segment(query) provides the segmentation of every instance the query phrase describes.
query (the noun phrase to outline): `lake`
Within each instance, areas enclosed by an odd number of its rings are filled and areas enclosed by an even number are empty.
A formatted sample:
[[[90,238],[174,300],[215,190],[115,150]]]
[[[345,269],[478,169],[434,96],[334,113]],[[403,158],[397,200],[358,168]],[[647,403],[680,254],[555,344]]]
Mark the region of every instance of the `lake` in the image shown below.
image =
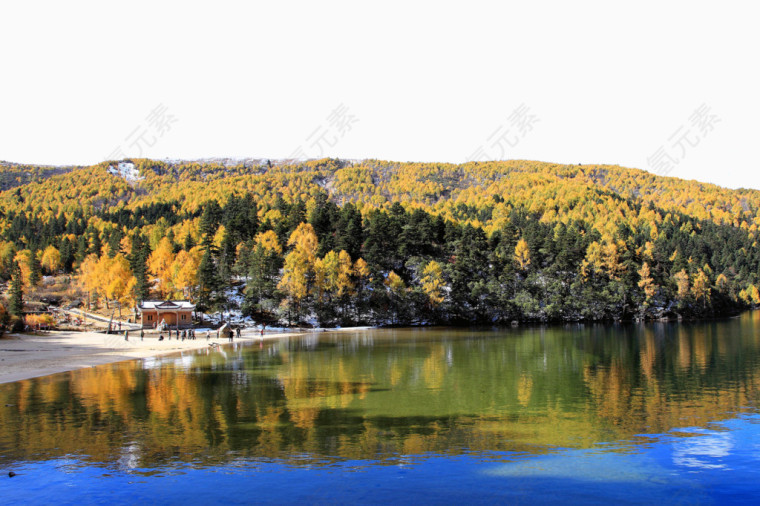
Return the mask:
[[[748,312],[737,318],[712,322],[526,327],[502,329],[384,329],[314,334],[95,367],[0,386],[0,497],[4,503],[129,504],[140,501],[164,503],[514,503],[755,503],[760,490],[760,312]]]

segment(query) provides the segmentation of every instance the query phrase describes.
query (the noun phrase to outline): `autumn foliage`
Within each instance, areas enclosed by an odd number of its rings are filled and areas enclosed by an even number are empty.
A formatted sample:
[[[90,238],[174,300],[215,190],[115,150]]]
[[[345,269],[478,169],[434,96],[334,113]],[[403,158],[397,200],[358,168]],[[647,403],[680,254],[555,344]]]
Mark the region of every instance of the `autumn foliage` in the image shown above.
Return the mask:
[[[6,188],[0,194],[0,276],[8,280],[15,261],[25,290],[37,285],[43,275],[75,273],[91,304],[132,304],[146,297],[191,299],[207,312],[238,305],[254,319],[296,324],[314,320],[321,324],[374,323],[561,321],[721,315],[760,303],[760,253],[756,239],[760,222],[760,191],[727,189],[614,166],[556,164],[522,161],[439,164],[401,163],[372,160],[353,162],[329,159],[292,163],[167,162],[131,159],[142,179],[128,182],[107,170],[114,162],[52,170],[6,164],[0,165]]]

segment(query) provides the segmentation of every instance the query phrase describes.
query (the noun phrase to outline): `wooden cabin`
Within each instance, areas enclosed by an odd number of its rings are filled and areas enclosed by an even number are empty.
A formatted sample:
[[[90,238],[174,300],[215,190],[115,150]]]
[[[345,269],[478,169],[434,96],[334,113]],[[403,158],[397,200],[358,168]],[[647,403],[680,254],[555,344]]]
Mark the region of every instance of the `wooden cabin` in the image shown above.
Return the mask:
[[[154,328],[164,322],[168,328],[174,329],[190,327],[192,324],[192,314],[195,309],[194,305],[187,301],[170,301],[144,301],[138,307],[141,323],[143,328]]]

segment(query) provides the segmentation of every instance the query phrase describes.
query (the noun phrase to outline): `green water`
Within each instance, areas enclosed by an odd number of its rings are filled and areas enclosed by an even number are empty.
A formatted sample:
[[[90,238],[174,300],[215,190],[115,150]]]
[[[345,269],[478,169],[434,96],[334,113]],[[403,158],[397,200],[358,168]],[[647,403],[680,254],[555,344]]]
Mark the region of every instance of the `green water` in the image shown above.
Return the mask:
[[[689,473],[704,472],[703,481],[739,478],[717,471],[749,472],[757,458],[736,441],[755,437],[755,416],[760,396],[760,313],[752,312],[730,320],[694,324],[584,325],[498,329],[388,329],[316,334],[147,360],[119,363],[0,386],[0,466],[51,480],[52,484],[31,499],[62,499],[56,480],[63,473],[78,473],[91,501],[116,482],[136,500],[160,479],[179,491],[217,489],[221,476],[212,472],[258,476],[265,472],[270,483],[298,478],[306,495],[272,495],[268,500],[338,501],[411,499],[405,487],[388,489],[387,474],[411,467],[419,478],[414,491],[453,475],[462,483],[443,497],[477,497],[485,501],[504,499],[509,495],[478,495],[482,483],[540,479],[535,487],[580,480],[598,486],[598,497],[610,497],[603,484],[640,482],[667,489],[668,498],[692,487]],[[346,491],[338,484],[314,498],[314,483],[328,483],[334,473],[361,470],[365,481]],[[24,474],[0,482],[0,493],[19,493]],[[378,493],[367,498],[356,492],[377,481]]]

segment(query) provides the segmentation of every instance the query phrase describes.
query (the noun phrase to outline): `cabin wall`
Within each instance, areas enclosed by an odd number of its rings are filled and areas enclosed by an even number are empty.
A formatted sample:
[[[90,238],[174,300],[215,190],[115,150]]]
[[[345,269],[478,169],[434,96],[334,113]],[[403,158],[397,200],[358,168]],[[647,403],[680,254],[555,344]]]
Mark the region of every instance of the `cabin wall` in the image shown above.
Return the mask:
[[[176,328],[177,324],[182,328],[188,327],[192,326],[192,311],[188,310],[176,312],[161,312],[146,310],[141,313],[141,323],[144,328],[152,328],[163,320],[172,328]]]

